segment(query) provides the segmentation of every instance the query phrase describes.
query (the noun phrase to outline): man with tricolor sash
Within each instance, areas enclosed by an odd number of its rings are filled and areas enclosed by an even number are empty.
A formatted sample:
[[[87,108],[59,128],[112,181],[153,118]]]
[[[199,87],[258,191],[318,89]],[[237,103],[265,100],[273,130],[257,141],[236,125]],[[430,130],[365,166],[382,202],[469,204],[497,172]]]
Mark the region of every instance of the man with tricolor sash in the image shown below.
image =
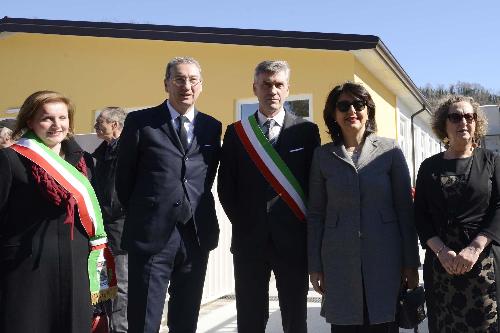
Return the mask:
[[[316,125],[286,111],[283,105],[289,93],[290,69],[286,61],[264,61],[257,65],[254,75],[253,90],[259,102],[259,109],[249,117],[228,126],[225,134],[218,180],[218,194],[223,207],[232,224],[232,249],[234,265],[238,329],[238,333],[264,333],[269,315],[268,291],[271,271],[275,274],[282,317],[284,333],[303,333],[307,331],[306,317],[307,311],[306,303],[308,287],[305,215],[309,170],[314,149],[320,145],[319,129]]]

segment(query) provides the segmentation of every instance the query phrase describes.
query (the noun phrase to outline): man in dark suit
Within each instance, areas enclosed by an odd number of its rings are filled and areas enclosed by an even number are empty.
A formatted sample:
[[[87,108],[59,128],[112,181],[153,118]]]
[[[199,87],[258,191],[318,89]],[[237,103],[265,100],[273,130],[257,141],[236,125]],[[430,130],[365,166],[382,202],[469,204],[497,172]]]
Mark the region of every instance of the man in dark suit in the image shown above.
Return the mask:
[[[308,281],[306,243],[305,205],[309,172],[313,151],[320,143],[319,131],[316,125],[285,111],[283,105],[289,93],[289,65],[283,61],[264,61],[255,68],[253,90],[259,101],[259,109],[253,116],[228,126],[224,139],[218,182],[218,194],[223,207],[232,224],[232,250],[234,263],[238,329],[239,333],[264,333],[268,318],[268,293],[271,269],[275,275],[279,298],[284,333],[303,333],[307,331],[306,325]]]
[[[114,256],[115,264],[115,271],[117,282],[117,296],[111,301],[108,309],[110,321],[110,333],[127,333],[128,329],[127,314],[128,264],[128,256],[126,251],[122,249],[121,244],[122,231],[125,218],[123,209],[117,197],[115,186],[115,182],[117,159],[119,149],[118,140],[123,129],[126,113],[121,107],[107,107],[101,110],[94,126],[97,137],[103,141],[96,149],[92,155],[96,162],[93,172],[92,183],[98,198],[103,218],[104,226],[108,239],[108,243]]]
[[[126,209],[126,217],[121,245],[129,252],[129,300],[128,307],[129,333],[144,332],[159,332],[167,288],[170,296],[168,304],[168,326],[171,333],[195,333],[209,252],[217,246],[219,231],[211,189],[214,181],[220,154],[221,123],[212,117],[196,110],[194,104],[202,90],[201,67],[195,59],[185,58],[173,58],[167,66],[164,84],[170,98],[159,106],[131,113],[127,117],[120,141],[116,186],[119,198]]]

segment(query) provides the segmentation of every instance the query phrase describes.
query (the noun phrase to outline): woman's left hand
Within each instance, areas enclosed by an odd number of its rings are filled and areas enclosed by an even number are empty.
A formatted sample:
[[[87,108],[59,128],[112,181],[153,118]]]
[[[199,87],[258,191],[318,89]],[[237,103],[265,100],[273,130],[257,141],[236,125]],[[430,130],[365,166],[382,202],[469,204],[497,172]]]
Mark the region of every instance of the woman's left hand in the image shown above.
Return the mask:
[[[477,261],[481,252],[480,250],[472,246],[468,246],[460,251],[454,259],[452,266],[455,274],[459,275],[470,271],[474,265]]]
[[[412,289],[416,288],[419,284],[419,279],[418,268],[407,267],[403,267],[401,271],[402,278],[402,282],[408,289]]]

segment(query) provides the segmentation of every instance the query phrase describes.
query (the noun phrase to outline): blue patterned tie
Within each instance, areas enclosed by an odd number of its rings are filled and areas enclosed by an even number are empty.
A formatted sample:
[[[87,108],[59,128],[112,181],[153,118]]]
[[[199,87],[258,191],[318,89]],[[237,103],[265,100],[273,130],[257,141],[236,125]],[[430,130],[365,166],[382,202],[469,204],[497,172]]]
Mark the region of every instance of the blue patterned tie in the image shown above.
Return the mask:
[[[276,138],[278,137],[272,137],[271,132],[272,129],[275,125],[276,121],[273,119],[269,119],[263,124],[263,128],[264,126],[263,132],[265,136],[272,145],[274,145],[276,142]]]

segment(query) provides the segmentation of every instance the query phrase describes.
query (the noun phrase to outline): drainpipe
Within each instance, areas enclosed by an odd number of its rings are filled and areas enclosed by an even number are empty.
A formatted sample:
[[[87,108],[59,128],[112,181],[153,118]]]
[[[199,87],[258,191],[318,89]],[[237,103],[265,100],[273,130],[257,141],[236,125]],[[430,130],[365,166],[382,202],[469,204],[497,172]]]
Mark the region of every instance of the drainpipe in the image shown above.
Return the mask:
[[[426,105],[422,105],[422,109],[419,110],[411,115],[410,120],[411,118],[411,130],[412,150],[412,158],[413,178],[413,187],[415,187],[416,179],[416,153],[415,148],[414,127],[414,118],[418,115],[424,111],[428,111],[425,106]]]

